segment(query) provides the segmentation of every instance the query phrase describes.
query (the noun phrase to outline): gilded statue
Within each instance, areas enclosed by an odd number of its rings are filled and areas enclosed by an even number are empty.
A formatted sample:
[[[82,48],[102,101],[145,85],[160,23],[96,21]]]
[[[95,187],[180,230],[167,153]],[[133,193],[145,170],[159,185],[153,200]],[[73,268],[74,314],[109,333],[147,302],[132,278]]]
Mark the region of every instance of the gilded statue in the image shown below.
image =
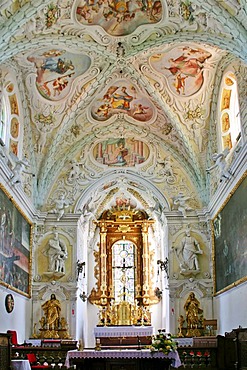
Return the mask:
[[[187,330],[186,336],[189,337],[196,336],[200,336],[201,334],[199,329],[198,329],[200,322],[200,316],[203,312],[203,311],[200,307],[200,303],[198,299],[195,296],[194,292],[191,292],[184,305],[184,308],[186,312]]]
[[[45,316],[46,320],[46,325],[47,329],[52,330],[57,330],[59,325],[60,315],[61,309],[61,305],[59,300],[57,300],[55,294],[51,294],[51,298],[43,304],[42,303],[42,308],[44,311]]]
[[[179,330],[178,337],[181,337],[179,338],[183,337],[183,335],[182,331],[183,325],[185,321],[184,317],[182,316],[184,315],[180,315],[178,319],[179,326]]]

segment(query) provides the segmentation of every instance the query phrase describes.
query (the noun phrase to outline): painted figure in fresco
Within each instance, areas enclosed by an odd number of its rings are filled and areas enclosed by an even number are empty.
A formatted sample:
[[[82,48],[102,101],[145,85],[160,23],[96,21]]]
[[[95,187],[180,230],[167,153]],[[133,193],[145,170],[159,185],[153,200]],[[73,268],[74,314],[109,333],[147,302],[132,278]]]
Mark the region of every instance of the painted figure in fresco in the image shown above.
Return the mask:
[[[61,92],[67,87],[69,82],[67,78],[64,75],[63,77],[59,77],[53,81],[52,85],[53,89],[53,96],[60,95]]]
[[[119,109],[130,110],[130,103],[133,99],[133,96],[132,96],[127,93],[127,88],[124,86],[117,93],[118,87],[116,89],[112,94],[110,97],[110,104],[111,108],[115,109]]]
[[[59,74],[63,74],[69,70],[74,70],[74,66],[72,62],[73,61],[70,61],[64,60],[60,58],[56,59],[52,58],[46,58],[41,68],[44,70],[48,70],[52,72],[55,72]]]
[[[44,311],[44,312],[46,319],[46,324],[48,329],[50,330],[54,330],[58,329],[59,325],[60,316],[61,308],[61,304],[59,300],[57,300],[55,294],[51,294],[51,298],[43,304],[42,303],[42,308]]]
[[[76,10],[77,20],[84,24],[89,24],[93,25],[100,24],[109,34],[122,36],[129,34],[135,30],[139,25],[143,24],[156,23],[161,19],[162,13],[162,5],[160,0],[134,0],[130,2],[129,0],[88,0],[86,1],[79,1]]]
[[[222,117],[222,130],[224,133],[228,131],[230,127],[230,121],[228,113],[224,113]]]
[[[117,143],[117,145],[113,153],[109,153],[109,159],[104,163],[109,164],[125,165],[127,163],[125,158],[128,154],[128,150],[125,146],[125,141],[124,139],[120,139]]]
[[[175,90],[179,95],[182,91],[183,96],[185,93],[186,83],[192,83],[195,88],[195,92],[199,90],[202,85],[204,80],[203,75],[203,71],[204,63],[207,59],[211,57],[211,53],[199,48],[197,49],[193,49],[189,47],[184,47],[182,50],[182,54],[176,58],[171,58],[168,60],[169,64],[169,67],[161,67],[164,69],[169,70],[171,74],[175,77],[174,84]],[[193,81],[186,79],[193,78]]]
[[[217,167],[218,167],[220,174],[220,182],[224,180],[222,179],[229,179],[231,176],[231,174],[227,168],[228,166],[226,160],[226,158],[230,151],[228,147],[224,149],[225,150],[221,153],[214,153],[212,157],[212,158],[214,161],[216,163],[209,168],[205,170],[208,172],[209,172],[213,169]]]
[[[124,113],[140,121],[148,121],[152,117],[153,111],[150,105],[150,102],[140,94],[138,92],[134,86],[127,83],[125,86],[117,85],[111,85],[103,95],[101,99],[97,99],[98,104],[97,102],[93,110],[93,115],[98,118],[96,119],[105,120],[111,116],[118,113],[119,109],[123,113]]]
[[[182,93],[184,96],[185,92],[185,81],[187,77],[188,79],[188,76],[186,76],[182,77],[181,73],[178,73],[175,78],[175,85],[174,83],[177,92],[179,93],[177,94],[180,94],[180,90],[182,90]]]
[[[61,76],[60,76],[44,82],[40,87],[41,90],[49,97],[53,96],[52,95],[52,91],[54,97],[59,96],[64,89],[68,86],[69,82],[69,80],[68,79],[72,77],[74,73],[74,72],[71,73],[67,75]]]
[[[134,104],[134,108],[133,113],[132,115],[134,116],[138,114],[142,114],[142,115],[146,113],[146,111],[150,108],[145,106],[144,106],[141,104]]]

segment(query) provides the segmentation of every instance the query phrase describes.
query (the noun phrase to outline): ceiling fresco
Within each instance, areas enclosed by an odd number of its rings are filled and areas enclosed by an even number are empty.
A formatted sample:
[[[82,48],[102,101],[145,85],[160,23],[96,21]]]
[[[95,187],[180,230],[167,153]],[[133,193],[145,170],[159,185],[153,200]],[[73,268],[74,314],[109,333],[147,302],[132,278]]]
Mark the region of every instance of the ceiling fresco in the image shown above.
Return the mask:
[[[106,120],[115,114],[121,112],[136,120],[143,122],[148,122],[153,118],[155,110],[153,104],[144,96],[138,90],[133,84],[126,80],[122,81],[116,81],[114,85],[110,85],[107,89],[102,96],[93,103],[92,110],[92,117],[99,121]]]
[[[128,1],[124,0],[114,0],[110,1],[102,0],[91,0],[87,1],[79,1],[76,8],[76,20],[83,25],[96,25],[101,27],[109,34],[113,36],[122,36],[130,34],[138,28],[139,26],[149,24],[155,24],[161,20],[162,12],[162,3],[158,0],[155,1],[137,0]]]
[[[170,90],[179,95],[189,96],[193,95],[201,89],[204,83],[204,63],[212,56],[210,52],[200,48],[192,49],[188,45],[180,48],[176,48],[165,54],[156,55],[152,56],[150,62],[151,66],[166,77]]]
[[[203,207],[209,199],[209,181],[205,170],[211,165],[211,154],[217,150],[216,129],[218,102],[217,98],[224,70],[229,69],[238,77],[240,69],[246,70],[246,5],[244,0],[218,1],[146,0],[55,0],[17,1],[7,0],[0,4],[1,74],[2,87],[15,86],[15,104],[18,114],[11,118],[11,131],[14,154],[18,154],[18,137],[24,137],[24,144],[21,151],[28,159],[36,176],[32,186],[24,185],[24,190],[33,200],[37,208],[49,212],[62,194],[68,200],[70,212],[83,209],[83,195],[91,200],[90,208],[97,204],[102,211],[116,199],[117,194],[128,193],[133,203],[148,209],[159,209],[158,201],[167,209],[172,209],[175,195],[181,193],[188,196],[191,209]],[[239,89],[243,90],[244,82],[239,76]],[[227,130],[227,111],[223,120]],[[229,91],[225,90],[225,104]]]
[[[148,158],[149,152],[147,145],[141,141],[130,138],[126,139],[122,138],[112,139],[108,139],[105,141],[98,143],[94,150],[94,156],[97,162],[105,165],[112,166],[125,166],[132,167],[136,164],[140,164],[144,162]]]
[[[80,56],[70,53],[65,50],[60,50],[52,49],[41,52],[37,52],[35,56],[30,56],[26,59],[36,66],[36,86],[39,93],[46,99],[54,101],[60,100],[68,95],[75,80],[79,76],[85,73],[91,64],[90,58],[84,54]]]

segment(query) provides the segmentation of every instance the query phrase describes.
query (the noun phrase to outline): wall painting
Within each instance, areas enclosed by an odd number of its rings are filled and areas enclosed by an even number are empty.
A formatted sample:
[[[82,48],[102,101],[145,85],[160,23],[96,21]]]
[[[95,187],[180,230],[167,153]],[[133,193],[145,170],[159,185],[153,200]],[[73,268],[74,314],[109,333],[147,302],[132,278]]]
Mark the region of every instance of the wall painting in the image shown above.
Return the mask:
[[[30,286],[31,278],[31,251],[30,253],[31,245],[31,224],[25,217],[14,202],[10,198],[3,188],[0,186],[0,218],[1,222],[0,237],[0,283],[8,288],[24,295],[30,297],[31,293],[31,284]]]
[[[212,221],[214,241],[214,272],[215,294],[218,294],[235,286],[247,280],[247,234],[246,230],[247,220],[247,172],[230,194],[226,202]]]

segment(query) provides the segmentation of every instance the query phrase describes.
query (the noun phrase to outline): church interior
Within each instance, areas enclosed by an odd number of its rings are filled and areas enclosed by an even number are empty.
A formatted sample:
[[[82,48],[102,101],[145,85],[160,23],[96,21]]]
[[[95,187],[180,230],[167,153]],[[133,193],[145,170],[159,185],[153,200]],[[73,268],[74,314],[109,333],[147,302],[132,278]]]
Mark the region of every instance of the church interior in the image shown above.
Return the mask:
[[[0,337],[9,331],[17,333],[16,345],[25,344],[34,347],[64,345],[64,351],[75,349],[83,355],[87,349],[129,350],[148,349],[155,336],[169,332],[181,345],[199,348],[205,344],[204,361],[197,364],[212,369],[247,369],[247,326],[246,305],[247,283],[247,179],[246,175],[247,103],[246,97],[247,79],[247,0],[3,0],[0,4],[0,289]],[[118,363],[89,365],[85,359],[80,363],[67,362],[68,367],[98,370],[153,370],[157,365],[131,364],[121,367]],[[195,361],[202,361],[198,352],[178,351],[180,358],[175,367],[195,367]],[[2,370],[10,369],[9,358],[26,357],[27,351],[14,346]],[[231,349],[234,359],[225,355],[237,337],[238,346]],[[213,360],[208,361],[211,346]],[[67,364],[60,360],[62,369]]]

